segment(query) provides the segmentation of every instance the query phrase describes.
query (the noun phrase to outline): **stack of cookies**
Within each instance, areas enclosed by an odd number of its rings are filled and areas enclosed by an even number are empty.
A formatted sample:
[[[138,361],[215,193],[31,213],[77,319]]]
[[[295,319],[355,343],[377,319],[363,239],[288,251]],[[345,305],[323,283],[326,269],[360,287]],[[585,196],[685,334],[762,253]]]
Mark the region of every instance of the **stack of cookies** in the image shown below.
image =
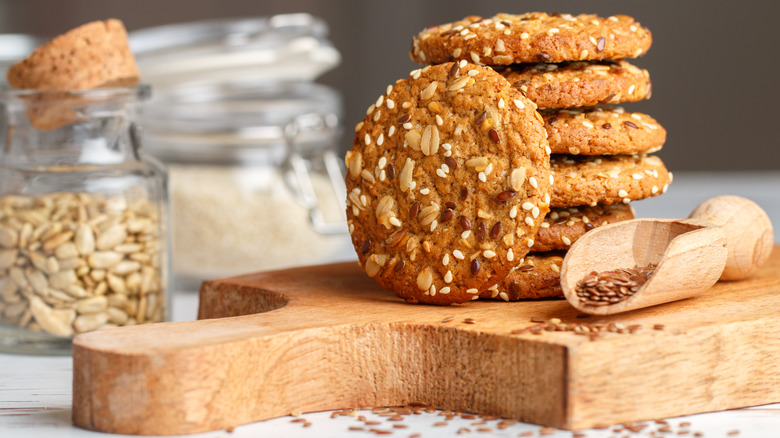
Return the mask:
[[[651,116],[627,112],[610,104],[640,100],[650,96],[649,74],[623,60],[644,54],[652,44],[649,31],[625,16],[603,17],[532,13],[520,15],[501,14],[490,18],[469,17],[457,22],[428,28],[413,38],[411,59],[428,65],[395,84],[369,108],[366,119],[357,126],[354,148],[347,154],[348,220],[353,242],[365,271],[382,285],[408,301],[444,304],[480,298],[511,300],[560,296],[559,273],[565,251],[584,233],[599,225],[634,218],[629,202],[663,193],[672,179],[659,158],[645,154],[659,150],[665,141],[665,131]]]

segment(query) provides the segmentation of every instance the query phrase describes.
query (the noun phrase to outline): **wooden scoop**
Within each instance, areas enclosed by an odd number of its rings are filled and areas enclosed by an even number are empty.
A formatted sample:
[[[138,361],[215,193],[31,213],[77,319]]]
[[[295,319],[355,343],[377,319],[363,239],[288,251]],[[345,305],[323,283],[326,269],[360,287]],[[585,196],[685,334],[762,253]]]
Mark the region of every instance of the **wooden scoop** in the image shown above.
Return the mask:
[[[693,211],[688,219],[636,219],[600,227],[589,232],[575,242],[565,256],[561,269],[561,285],[568,302],[584,313],[603,315],[613,314],[696,296],[710,289],[718,280],[740,280],[752,274],[769,259],[774,240],[771,222],[762,208],[748,199],[736,196],[719,196],[705,201]],[[656,265],[652,275],[637,291],[624,300],[608,305],[594,305],[580,299],[576,292],[577,283],[590,273],[632,268],[649,264]]]

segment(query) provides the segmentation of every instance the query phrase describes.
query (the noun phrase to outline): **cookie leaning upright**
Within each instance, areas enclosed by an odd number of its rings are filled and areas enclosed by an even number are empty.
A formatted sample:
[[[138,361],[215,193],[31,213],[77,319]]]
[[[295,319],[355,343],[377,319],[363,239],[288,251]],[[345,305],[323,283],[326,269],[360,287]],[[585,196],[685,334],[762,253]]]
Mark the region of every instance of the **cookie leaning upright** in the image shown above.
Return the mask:
[[[425,67],[398,81],[370,107],[365,120],[357,125],[353,149],[347,153],[347,214],[350,233],[361,264],[369,276],[407,301],[443,304],[470,301],[501,280],[533,245],[533,238],[550,207],[549,150],[543,123],[534,105],[491,68],[461,62]]]
[[[127,33],[121,21],[114,19],[98,21],[88,23],[71,30],[38,47],[28,58],[13,65],[6,75],[11,88],[66,91],[108,87],[122,87],[136,85],[139,80],[139,73],[128,43]]]
[[[411,52],[412,60],[422,64],[433,64],[464,59],[470,62],[496,66],[520,63],[533,63],[538,62],[553,63],[566,61],[635,58],[645,53],[653,43],[650,31],[628,16],[620,15],[603,18],[593,14],[571,15],[534,12],[522,14],[500,14],[487,18],[471,16],[455,22],[427,28],[413,38]]]

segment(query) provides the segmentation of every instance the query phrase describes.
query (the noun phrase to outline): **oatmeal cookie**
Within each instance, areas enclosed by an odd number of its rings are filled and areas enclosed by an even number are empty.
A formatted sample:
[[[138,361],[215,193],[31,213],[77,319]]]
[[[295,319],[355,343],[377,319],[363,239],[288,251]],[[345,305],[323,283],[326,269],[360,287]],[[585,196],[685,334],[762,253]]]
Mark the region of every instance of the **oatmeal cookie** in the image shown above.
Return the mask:
[[[354,143],[345,160],[348,170],[346,179],[348,228],[361,265],[377,283],[407,301],[440,304],[460,303],[478,298],[480,293],[500,281],[533,245],[533,238],[549,209],[549,149],[542,120],[534,105],[492,68],[461,62],[426,67],[412,72],[409,78],[399,80],[368,109],[365,119],[357,125]]]
[[[540,111],[544,119],[551,151],[555,154],[588,155],[626,155],[657,152],[662,148],[666,138],[666,130],[654,119],[648,115],[635,112],[627,112],[621,107],[599,107],[565,110],[546,110]]]
[[[625,204],[614,204],[612,205],[605,205],[570,207],[560,207],[552,208],[545,219],[535,237],[531,252],[545,252],[555,250],[568,250],[572,244],[588,231],[600,226],[635,218],[632,206]]]
[[[505,278],[494,287],[480,294],[480,298],[513,301],[528,299],[563,297],[563,293],[560,284],[560,269],[566,252],[529,253]]]
[[[623,60],[618,61],[566,62],[559,64],[521,64],[497,69],[501,74],[527,97],[543,109],[583,107],[609,103],[634,102],[651,97],[651,84],[648,71],[637,67]]]
[[[551,170],[554,180],[551,207],[561,207],[585,205],[628,203],[632,201],[648,198],[665,193],[672,180],[672,173],[668,172],[663,162],[657,156],[639,155],[624,155],[591,157],[585,156],[551,155]]]
[[[516,15],[502,13],[488,18],[470,16],[456,22],[428,27],[413,37],[410,55],[413,61],[423,64],[436,64],[456,60],[461,60],[488,65],[503,65],[538,62],[553,63],[566,61],[635,58],[647,52],[653,42],[650,31],[628,16],[617,15],[604,18],[591,14],[574,15],[534,12]]]

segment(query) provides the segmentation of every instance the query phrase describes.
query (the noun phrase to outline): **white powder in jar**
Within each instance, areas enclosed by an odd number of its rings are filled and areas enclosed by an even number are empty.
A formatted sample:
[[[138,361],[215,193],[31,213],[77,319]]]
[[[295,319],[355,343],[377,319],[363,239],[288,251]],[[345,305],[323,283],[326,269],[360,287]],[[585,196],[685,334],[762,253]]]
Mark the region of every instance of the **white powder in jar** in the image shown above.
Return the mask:
[[[284,182],[280,171],[268,166],[244,167],[183,165],[169,164],[171,192],[173,255],[174,270],[180,287],[197,288],[202,280],[280,268],[324,263],[356,258],[345,225],[343,234],[323,235],[313,229],[309,220],[309,211],[298,203]],[[337,200],[326,177],[318,174],[311,174],[312,183],[326,217],[338,216],[338,210],[344,208]]]

